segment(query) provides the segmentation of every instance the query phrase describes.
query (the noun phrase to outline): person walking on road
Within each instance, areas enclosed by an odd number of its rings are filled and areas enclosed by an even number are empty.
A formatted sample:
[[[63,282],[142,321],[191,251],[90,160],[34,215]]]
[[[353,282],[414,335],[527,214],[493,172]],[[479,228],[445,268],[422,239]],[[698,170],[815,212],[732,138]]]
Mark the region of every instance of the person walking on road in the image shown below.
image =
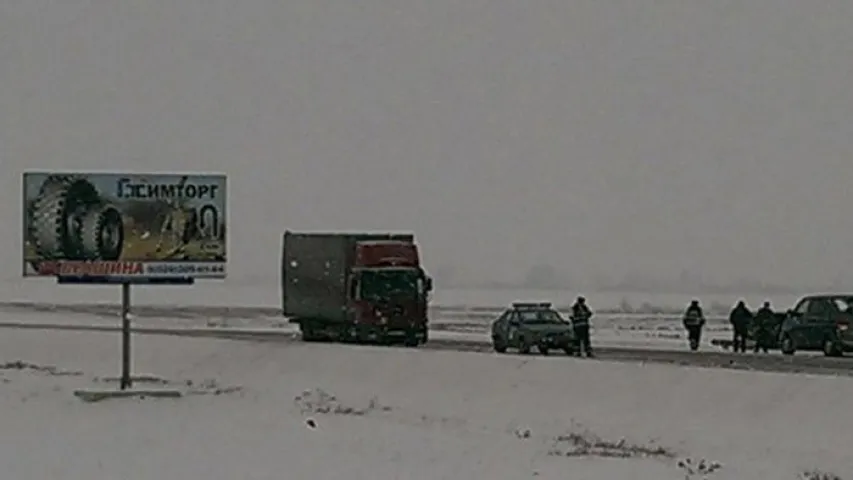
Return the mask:
[[[775,314],[769,301],[765,301],[762,307],[757,311],[753,321],[753,328],[755,340],[754,353],[758,353],[760,348],[764,353],[768,353],[771,342],[771,324],[774,320]]]
[[[737,352],[746,353],[746,342],[749,329],[753,319],[753,315],[748,308],[743,300],[740,300],[731,312],[729,317],[733,332],[733,350],[736,354]]]
[[[683,315],[683,324],[688,333],[688,335],[690,350],[697,351],[701,340],[702,329],[705,323],[705,319],[703,311],[697,299],[693,299]]]
[[[593,357],[590,338],[590,320],[593,314],[587,305],[584,296],[579,296],[571,308],[571,317],[572,323],[577,345],[576,354],[579,356],[584,354],[588,357]]]

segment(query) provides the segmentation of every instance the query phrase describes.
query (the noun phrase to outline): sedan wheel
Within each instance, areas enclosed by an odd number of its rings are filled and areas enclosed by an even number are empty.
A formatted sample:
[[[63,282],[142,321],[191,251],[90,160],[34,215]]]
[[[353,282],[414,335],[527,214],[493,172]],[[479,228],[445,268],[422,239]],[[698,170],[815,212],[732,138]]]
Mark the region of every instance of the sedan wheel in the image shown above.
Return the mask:
[[[830,339],[825,339],[823,345],[823,351],[825,356],[833,357],[837,357],[841,356],[841,351],[837,348],[835,343]]]

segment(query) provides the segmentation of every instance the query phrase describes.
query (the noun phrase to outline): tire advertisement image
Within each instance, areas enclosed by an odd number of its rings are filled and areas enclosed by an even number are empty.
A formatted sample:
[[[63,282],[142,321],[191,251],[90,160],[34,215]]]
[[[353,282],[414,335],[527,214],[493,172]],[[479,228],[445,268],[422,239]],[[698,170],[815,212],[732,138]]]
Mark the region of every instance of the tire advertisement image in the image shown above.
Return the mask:
[[[225,278],[227,256],[226,249],[226,177],[221,175],[171,174],[27,172],[23,177],[23,217],[24,235],[23,276],[103,276]]]

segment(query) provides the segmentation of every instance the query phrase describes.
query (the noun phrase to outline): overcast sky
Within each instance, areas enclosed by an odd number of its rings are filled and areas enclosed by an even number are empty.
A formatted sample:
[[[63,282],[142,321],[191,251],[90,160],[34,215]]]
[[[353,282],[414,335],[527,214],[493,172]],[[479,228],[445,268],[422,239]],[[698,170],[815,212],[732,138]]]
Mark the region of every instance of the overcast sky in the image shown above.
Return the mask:
[[[276,274],[281,231],[289,229],[412,229],[421,240],[428,269],[450,264],[464,272],[500,280],[541,261],[569,268],[576,274],[677,273],[684,268],[720,279],[766,274],[822,283],[853,267],[853,4],[850,0],[529,0],[226,0],[153,0],[120,2],[101,0],[3,0],[0,4],[0,191],[3,195],[0,264],[9,277],[20,271],[20,173],[26,169],[78,169],[216,171],[229,174],[231,274]]]

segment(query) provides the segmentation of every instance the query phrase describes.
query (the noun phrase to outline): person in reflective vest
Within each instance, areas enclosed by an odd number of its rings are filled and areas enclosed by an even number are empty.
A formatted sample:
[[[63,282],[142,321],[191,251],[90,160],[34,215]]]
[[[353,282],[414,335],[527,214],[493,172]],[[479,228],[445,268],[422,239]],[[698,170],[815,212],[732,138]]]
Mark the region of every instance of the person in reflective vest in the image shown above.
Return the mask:
[[[692,351],[698,350],[701,338],[702,329],[705,323],[705,319],[703,311],[697,299],[693,299],[683,315],[683,324],[688,333],[689,344]]]
[[[577,348],[575,354],[580,355],[584,354],[588,357],[593,357],[590,338],[590,320],[593,314],[587,305],[584,296],[579,296],[571,308],[571,318],[576,341]]]

